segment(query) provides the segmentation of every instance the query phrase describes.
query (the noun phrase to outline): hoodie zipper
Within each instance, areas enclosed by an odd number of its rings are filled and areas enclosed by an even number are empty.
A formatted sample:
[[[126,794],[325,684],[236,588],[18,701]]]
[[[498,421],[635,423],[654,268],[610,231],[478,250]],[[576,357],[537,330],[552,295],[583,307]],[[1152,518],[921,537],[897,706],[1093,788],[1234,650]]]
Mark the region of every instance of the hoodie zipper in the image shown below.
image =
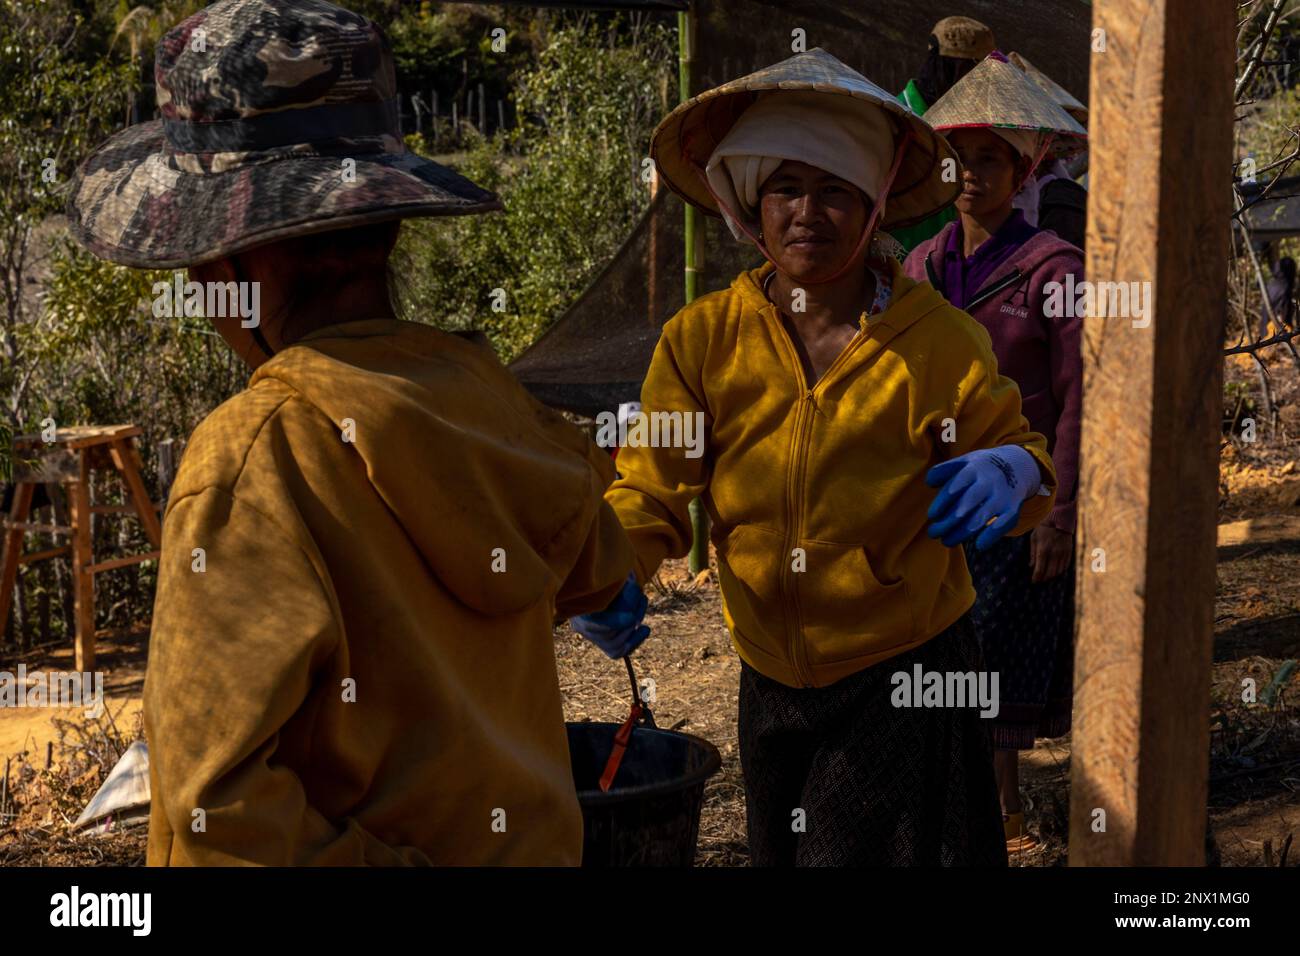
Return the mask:
[[[933,288],[946,298],[946,292],[944,284],[933,264],[932,259],[932,253],[928,253],[925,258],[924,265],[927,278]]]
[[[1017,266],[1013,271],[997,283],[979,291],[962,310],[969,314],[990,297],[1022,277],[1021,269]],[[932,252],[925,256],[924,265],[928,281],[943,297],[948,298],[946,289],[932,261]]]
[[[790,336],[774,306],[770,306],[772,319],[779,328],[788,353],[794,365],[802,393],[797,401],[794,433],[787,471],[787,533],[782,562],[781,586],[789,611],[787,623],[787,648],[791,665],[801,686],[812,687],[813,681],[802,636],[802,617],[792,563],[794,549],[802,538],[804,504],[810,434],[816,410],[817,395],[868,338],[866,318],[860,318],[858,331],[813,387],[809,387],[803,364]]]
[[[966,306],[964,310],[969,314],[976,308],[995,294],[1020,279],[1022,275],[1021,270],[1017,267],[1001,281],[978,292]]]

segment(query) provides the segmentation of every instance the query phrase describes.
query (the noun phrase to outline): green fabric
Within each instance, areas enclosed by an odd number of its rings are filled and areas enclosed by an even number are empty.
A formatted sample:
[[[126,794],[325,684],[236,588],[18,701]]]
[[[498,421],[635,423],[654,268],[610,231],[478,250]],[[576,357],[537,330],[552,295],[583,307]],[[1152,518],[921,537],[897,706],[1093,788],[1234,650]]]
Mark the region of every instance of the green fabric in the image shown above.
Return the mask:
[[[905,253],[910,253],[914,248],[935,235],[948,223],[954,221],[957,217],[956,208],[948,206],[924,220],[911,226],[889,230],[889,234],[901,244]],[[898,100],[919,116],[923,116],[928,107],[914,79],[912,79],[898,96]]]
[[[949,205],[926,219],[909,227],[896,228],[889,230],[889,234],[903,246],[905,253],[909,253],[919,245],[940,232],[945,225],[957,219],[957,212],[954,206]]]
[[[923,116],[928,107],[914,79],[909,81],[904,90],[898,95],[898,99],[918,116]]]

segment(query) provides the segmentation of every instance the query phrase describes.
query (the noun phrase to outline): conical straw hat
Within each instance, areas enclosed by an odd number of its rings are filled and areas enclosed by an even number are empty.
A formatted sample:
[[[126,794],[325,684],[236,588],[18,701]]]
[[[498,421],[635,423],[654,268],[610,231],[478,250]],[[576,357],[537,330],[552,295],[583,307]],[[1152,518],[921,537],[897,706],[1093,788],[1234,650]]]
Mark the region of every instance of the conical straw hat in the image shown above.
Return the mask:
[[[147,820],[151,799],[148,749],[144,740],[136,740],[128,749],[112,769],[107,778],[74,824],[74,828],[79,829],[107,818],[121,824]]]
[[[692,164],[703,170],[711,154],[745,110],[761,95],[790,91],[816,91],[832,96],[849,96],[860,102],[863,109],[883,109],[895,130],[895,145],[909,128],[914,135],[888,197],[881,227],[887,229],[920,221],[954,201],[961,189],[959,181],[944,182],[944,159],[952,159],[957,169],[956,155],[944,139],[896,98],[819,47],[705,92],[678,106],[658,126],[651,139],[651,153],[666,184],[683,199],[717,216],[721,212]]]
[[[1088,112],[1087,107],[1060,85],[1018,53],[1014,52],[1008,54],[1008,60],[1025,72],[1029,79],[1079,123],[1086,127]]]
[[[927,110],[926,118],[937,131],[944,132],[959,128],[998,127],[1056,134],[1049,151],[1051,155],[1058,157],[1072,154],[1086,147],[1086,130],[1032,82],[1025,73],[995,53],[982,61]]]

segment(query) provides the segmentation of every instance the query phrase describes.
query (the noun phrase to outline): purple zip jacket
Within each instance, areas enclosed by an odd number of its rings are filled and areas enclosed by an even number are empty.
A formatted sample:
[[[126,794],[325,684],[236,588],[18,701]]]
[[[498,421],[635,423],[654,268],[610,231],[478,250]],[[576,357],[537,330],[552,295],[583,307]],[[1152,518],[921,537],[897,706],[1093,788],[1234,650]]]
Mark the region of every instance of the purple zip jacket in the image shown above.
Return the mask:
[[[1081,316],[1048,317],[1044,307],[1047,297],[1044,287],[1051,282],[1065,283],[1067,274],[1073,273],[1076,284],[1084,280],[1082,251],[1048,231],[1037,231],[1001,262],[962,308],[988,330],[1000,372],[1018,383],[1022,396],[1022,410],[1032,429],[1047,436],[1058,479],[1056,506],[1044,523],[1071,533],[1075,531],[1082,392]],[[904,273],[918,281],[929,281],[941,294],[945,293],[944,251],[961,221],[948,224],[940,233],[915,248],[905,260]]]

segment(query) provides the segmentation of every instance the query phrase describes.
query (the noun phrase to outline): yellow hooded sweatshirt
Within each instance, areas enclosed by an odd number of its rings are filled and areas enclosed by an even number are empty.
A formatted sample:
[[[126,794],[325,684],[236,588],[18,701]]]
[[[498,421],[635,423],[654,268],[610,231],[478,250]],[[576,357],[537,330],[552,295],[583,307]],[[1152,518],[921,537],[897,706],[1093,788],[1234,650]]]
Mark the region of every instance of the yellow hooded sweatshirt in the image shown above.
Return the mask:
[[[1042,466],[1044,489],[1024,502],[1012,535],[1026,533],[1049,513],[1055,498],[1055,477],[1044,436],[1029,430],[1015,383],[999,374],[988,333],[978,322],[951,305],[927,283],[915,283],[891,260],[892,295],[888,309],[860,321],[860,330],[818,382],[810,388],[791,338],[761,288],[773,265],[742,273],[729,288],[690,303],[666,324],[641,392],[642,411],[651,417],[646,439],[657,441],[654,413],[702,414],[707,437],[705,454],[691,458],[681,447],[624,447],[616,460],[621,476],[606,493],[635,547],[638,580],[648,580],[666,557],[685,555],[692,539],[687,504],[701,495],[712,522],[726,620],[740,657],[760,672],[791,687],[822,687],[926,642],[962,617],[975,596],[961,547],[949,548],[927,535],[927,511],[937,492],[923,480],[930,466],[977,449],[1012,443],[1024,446]]]
[[[631,547],[601,494],[614,476],[608,456],[578,430],[528,396],[489,350],[419,324],[376,319],[324,327],[272,358],[253,375],[248,389],[219,407],[192,435],[167,510],[144,700],[151,757],[150,864],[579,864],[583,825],[571,773],[551,632],[555,611],[568,615],[604,609],[618,592],[632,567]]]

